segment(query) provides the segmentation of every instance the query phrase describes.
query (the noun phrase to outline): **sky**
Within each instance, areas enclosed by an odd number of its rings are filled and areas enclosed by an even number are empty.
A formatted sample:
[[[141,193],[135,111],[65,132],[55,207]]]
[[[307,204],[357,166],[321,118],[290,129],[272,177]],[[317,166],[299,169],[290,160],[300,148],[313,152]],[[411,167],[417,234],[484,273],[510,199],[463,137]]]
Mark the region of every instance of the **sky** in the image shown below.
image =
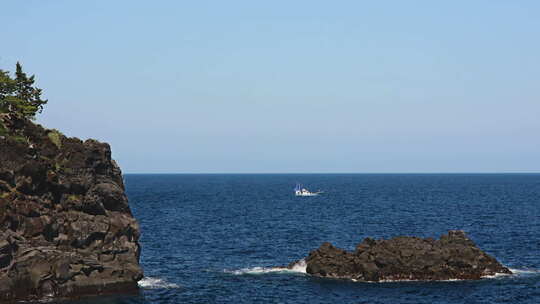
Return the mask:
[[[115,158],[125,173],[330,173],[540,172],[540,1],[534,1],[227,1],[4,1],[0,13],[0,69],[12,71],[19,60],[27,73],[36,75],[38,85],[50,101],[36,120],[45,127],[58,129],[68,136],[96,139],[110,143]]]

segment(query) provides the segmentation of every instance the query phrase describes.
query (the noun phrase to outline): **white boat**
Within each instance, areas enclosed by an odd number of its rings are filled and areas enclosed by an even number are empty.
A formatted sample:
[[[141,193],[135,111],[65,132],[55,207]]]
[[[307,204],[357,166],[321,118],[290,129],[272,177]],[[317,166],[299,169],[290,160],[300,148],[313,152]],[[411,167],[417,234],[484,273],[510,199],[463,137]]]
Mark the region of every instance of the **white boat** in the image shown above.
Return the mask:
[[[322,193],[322,191],[312,192],[311,192],[305,188],[300,184],[297,184],[294,190],[295,192],[295,196],[316,196]]]

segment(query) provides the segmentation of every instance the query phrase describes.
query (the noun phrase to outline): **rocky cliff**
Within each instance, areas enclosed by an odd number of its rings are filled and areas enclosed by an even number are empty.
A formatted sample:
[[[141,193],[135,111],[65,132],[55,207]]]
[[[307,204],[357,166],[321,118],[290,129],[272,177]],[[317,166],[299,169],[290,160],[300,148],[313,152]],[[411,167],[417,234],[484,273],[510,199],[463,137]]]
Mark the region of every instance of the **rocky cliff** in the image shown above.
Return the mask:
[[[129,208],[120,169],[112,159],[109,145],[93,140],[82,141],[76,138],[67,138],[57,131],[48,130],[25,119],[10,117],[6,114],[0,114],[0,301],[28,300],[46,297],[70,297],[121,292],[132,292],[138,289],[137,283],[142,277],[142,271],[139,265],[139,227]]]
[[[463,231],[449,231],[448,235],[444,235],[438,240],[429,238],[425,239],[414,237],[397,237],[387,240],[376,240],[368,238],[356,246],[356,250],[352,252],[337,248],[329,243],[325,243],[319,248],[311,252],[305,260],[307,265],[306,272],[312,275],[321,277],[342,278],[363,281],[427,280],[479,279],[499,273],[511,274],[510,270],[502,265],[495,259],[478,248],[473,241],[468,238]],[[292,263],[289,267],[293,267],[296,263]]]

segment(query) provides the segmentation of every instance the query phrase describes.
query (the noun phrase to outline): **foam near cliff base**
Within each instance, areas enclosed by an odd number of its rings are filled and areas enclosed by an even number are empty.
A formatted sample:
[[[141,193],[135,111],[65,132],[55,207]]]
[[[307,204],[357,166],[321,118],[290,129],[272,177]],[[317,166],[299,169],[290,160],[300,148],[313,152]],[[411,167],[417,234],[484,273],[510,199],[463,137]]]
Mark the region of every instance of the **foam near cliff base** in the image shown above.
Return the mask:
[[[295,263],[292,268],[280,267],[259,267],[245,268],[237,270],[225,270],[226,273],[230,273],[236,275],[254,275],[272,273],[297,273],[306,274],[306,267],[307,267],[306,263],[303,259]]]
[[[138,282],[139,286],[144,289],[167,289],[180,288],[180,286],[176,284],[172,283],[170,283],[162,279],[158,278],[149,277],[145,277],[140,281]]]

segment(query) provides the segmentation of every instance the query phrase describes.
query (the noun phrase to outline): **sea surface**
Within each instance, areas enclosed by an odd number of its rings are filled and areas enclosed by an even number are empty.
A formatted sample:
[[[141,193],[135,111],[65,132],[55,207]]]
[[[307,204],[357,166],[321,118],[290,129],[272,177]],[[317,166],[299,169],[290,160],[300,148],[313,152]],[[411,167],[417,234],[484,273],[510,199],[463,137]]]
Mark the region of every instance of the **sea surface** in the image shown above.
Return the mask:
[[[139,295],[90,298],[69,303],[359,303],[540,303],[540,174],[317,174],[217,175],[125,175],[125,182],[131,208],[141,227],[142,263],[145,274]],[[313,278],[304,273],[301,266],[292,271],[278,267],[302,258],[326,241],[350,251],[365,237],[386,238],[403,235],[437,238],[451,229],[462,229],[484,250],[513,270],[516,274],[476,281],[359,283],[343,280]],[[292,190],[298,181],[311,190],[323,190],[325,194],[315,197],[295,197]]]

